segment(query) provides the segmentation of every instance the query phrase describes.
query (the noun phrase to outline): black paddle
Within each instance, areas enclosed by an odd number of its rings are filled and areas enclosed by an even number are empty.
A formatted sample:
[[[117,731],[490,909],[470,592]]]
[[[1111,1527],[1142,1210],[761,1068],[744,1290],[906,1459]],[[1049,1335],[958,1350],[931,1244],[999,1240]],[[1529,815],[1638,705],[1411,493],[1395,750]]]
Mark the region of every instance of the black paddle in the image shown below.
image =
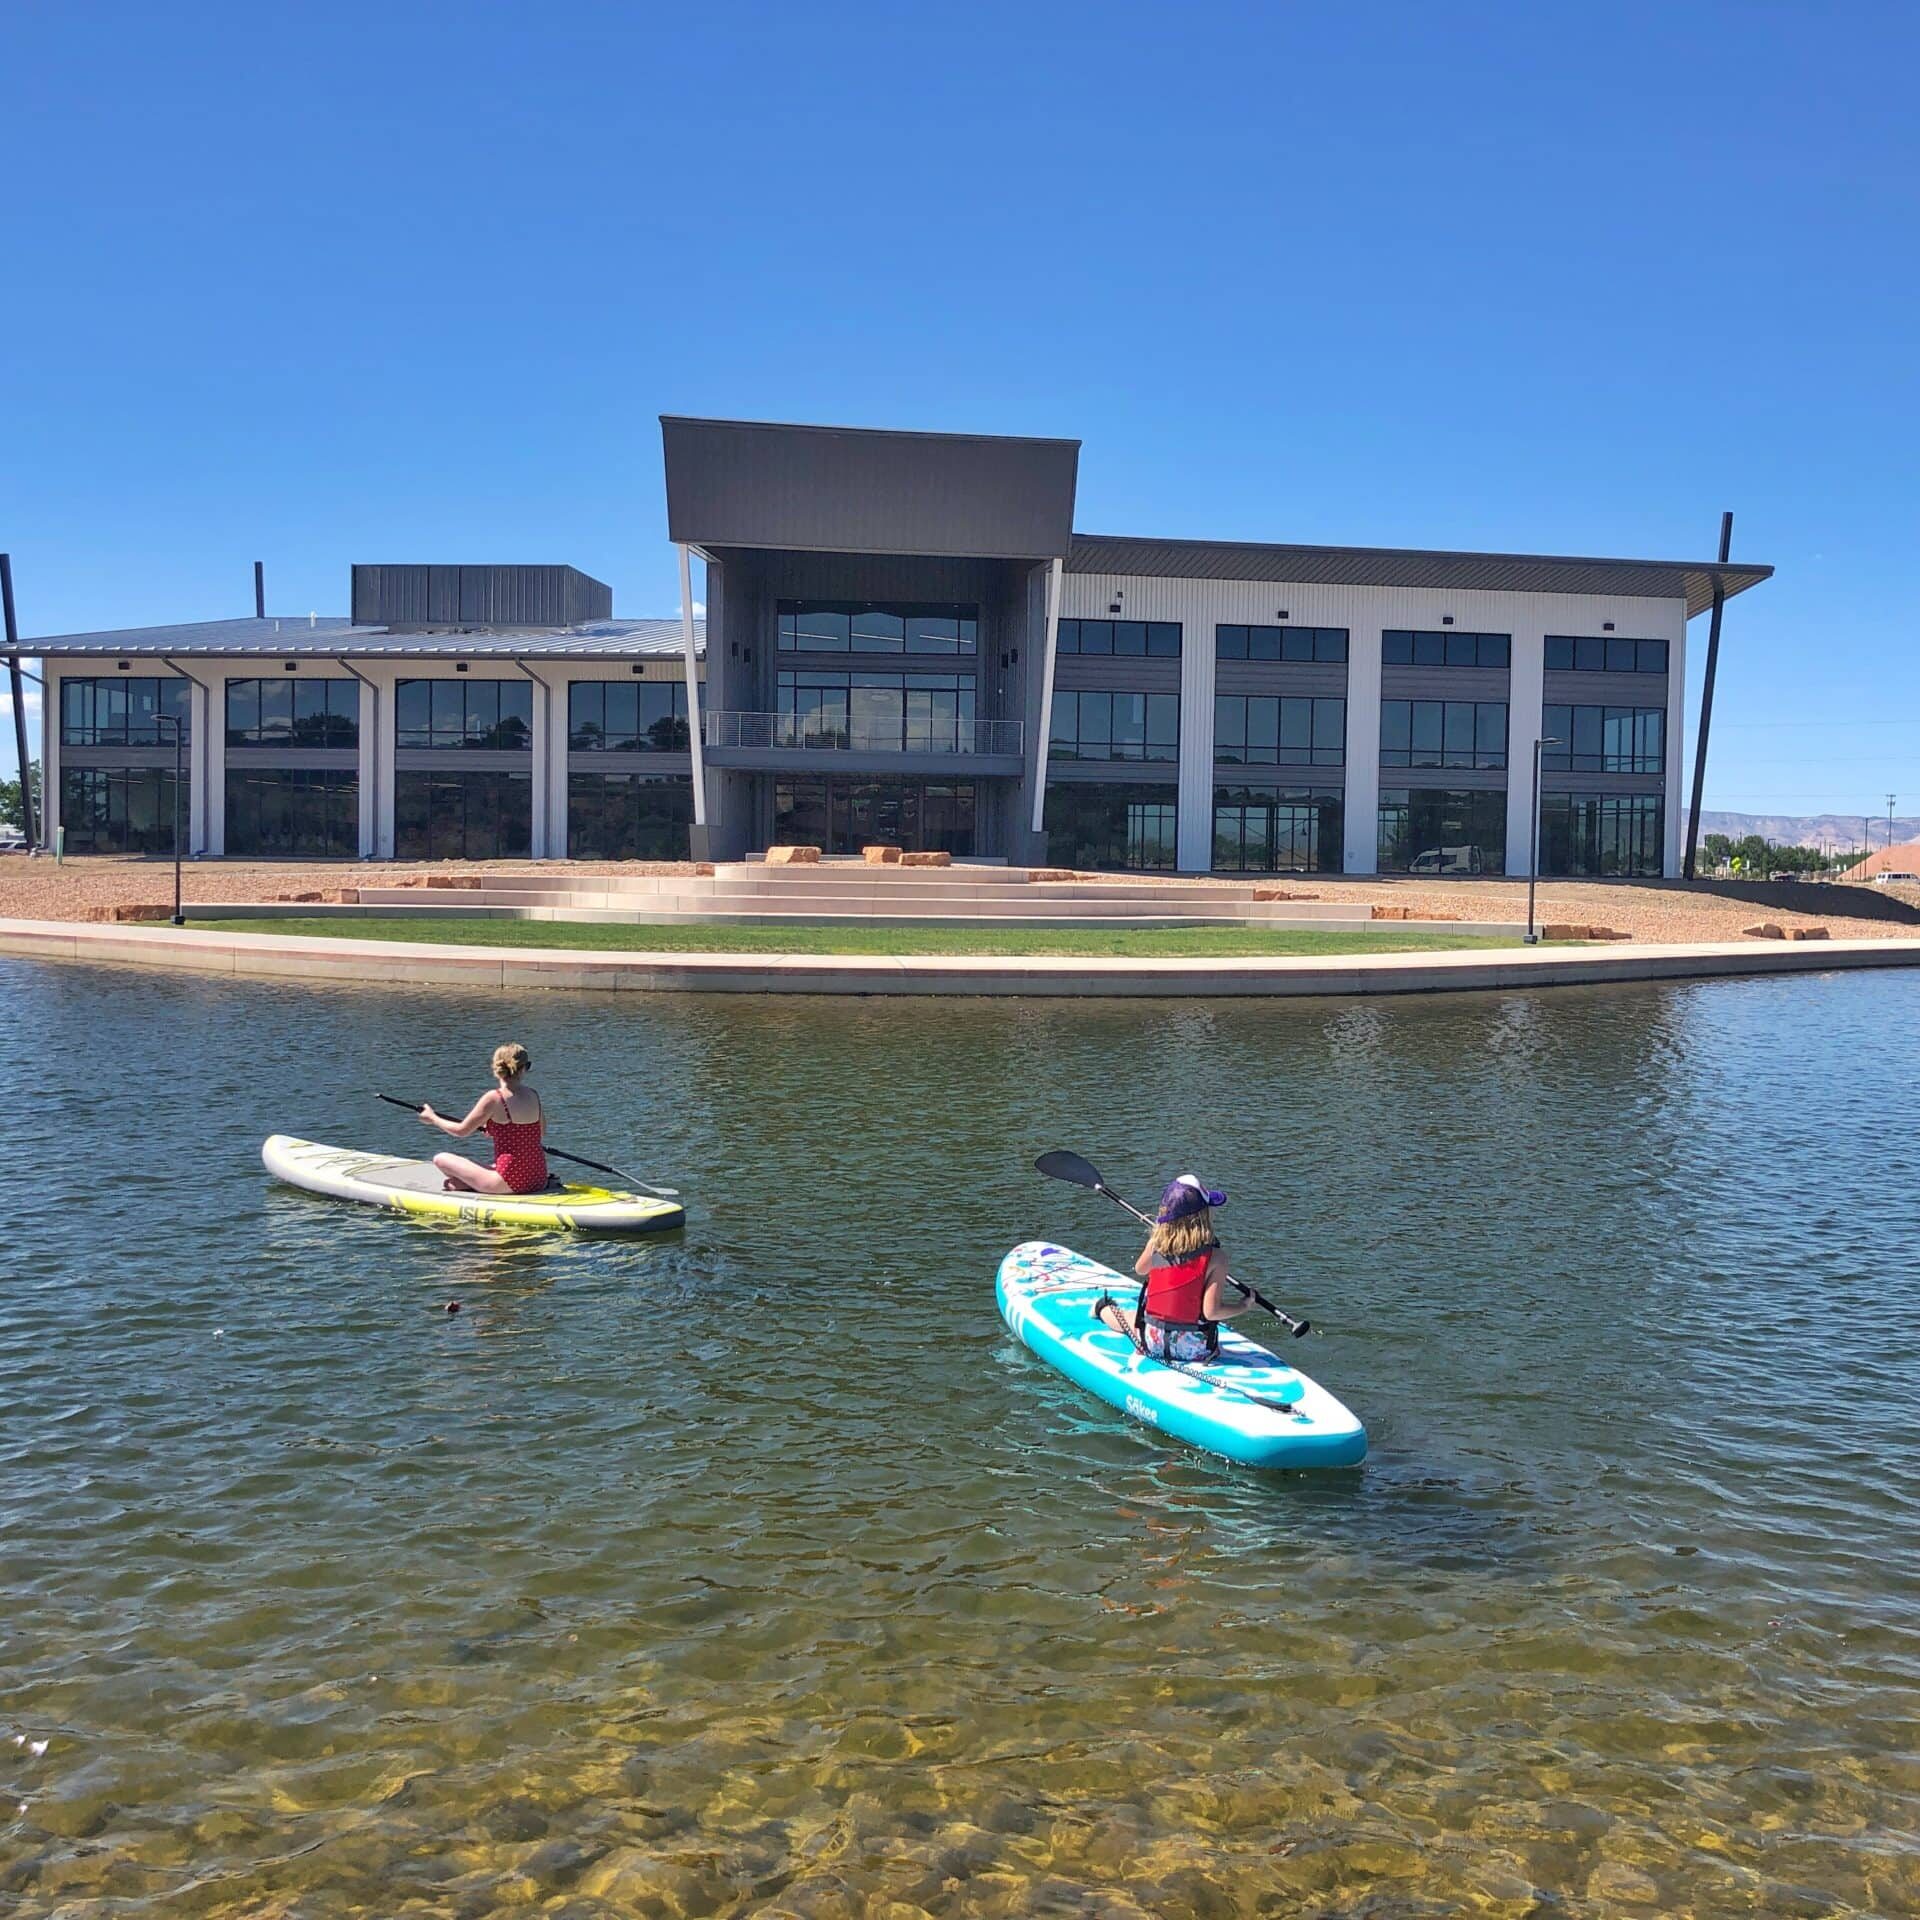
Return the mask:
[[[611,1175],[636,1190],[659,1198],[679,1198],[679,1190],[651,1185],[632,1176],[615,1167],[561,1150],[543,1142],[544,1152],[549,1156]],[[419,1114],[426,1103],[401,1099],[376,1092],[374,1097],[383,1102]]]
[[[1107,1186],[1096,1168],[1083,1157],[1070,1151],[1057,1150],[1040,1155],[1034,1164],[1039,1174],[1086,1188],[1106,1196],[1151,1230],[1156,1223]],[[1295,1318],[1279,1308],[1256,1289],[1237,1279],[1231,1279],[1231,1284],[1245,1297],[1288,1327],[1295,1338],[1305,1336],[1311,1329],[1310,1321]]]

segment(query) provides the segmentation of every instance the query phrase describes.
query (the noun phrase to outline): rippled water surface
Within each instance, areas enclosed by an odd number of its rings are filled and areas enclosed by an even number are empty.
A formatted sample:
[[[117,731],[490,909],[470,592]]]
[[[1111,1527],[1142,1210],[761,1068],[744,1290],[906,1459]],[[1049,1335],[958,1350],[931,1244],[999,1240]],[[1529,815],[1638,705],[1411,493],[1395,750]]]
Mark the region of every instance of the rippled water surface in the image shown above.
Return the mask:
[[[1920,1281],[1915,1280],[1920,977],[1910,973],[1360,1004],[891,1002],[355,992],[0,963],[0,1152],[13,1177],[0,1306],[0,1909],[19,1914],[1100,1915],[1898,1914],[1919,1908]],[[1135,1249],[1116,1211],[1026,1170],[1047,1145],[1076,1145],[1138,1197],[1187,1166],[1228,1188],[1235,1264],[1326,1330],[1291,1353],[1364,1416],[1374,1449],[1363,1470],[1294,1478],[1235,1470],[1134,1428],[1013,1345],[993,1312],[992,1275],[1009,1243],[1048,1234],[1124,1263]],[[494,1041],[529,1044],[559,1141],[683,1184],[693,1224],[656,1247],[414,1225],[272,1187],[256,1155],[271,1130],[417,1152],[427,1136],[368,1093],[472,1095]]]

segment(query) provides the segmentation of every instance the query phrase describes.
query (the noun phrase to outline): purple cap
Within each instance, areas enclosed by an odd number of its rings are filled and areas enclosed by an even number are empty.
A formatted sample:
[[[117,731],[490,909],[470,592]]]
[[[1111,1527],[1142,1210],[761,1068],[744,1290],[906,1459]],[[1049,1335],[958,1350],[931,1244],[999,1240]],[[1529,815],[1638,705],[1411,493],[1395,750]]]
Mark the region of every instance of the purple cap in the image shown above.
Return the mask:
[[[1156,1218],[1158,1224],[1168,1224],[1206,1209],[1225,1206],[1227,1198],[1226,1193],[1205,1187],[1195,1175],[1185,1174],[1178,1177],[1164,1188]]]

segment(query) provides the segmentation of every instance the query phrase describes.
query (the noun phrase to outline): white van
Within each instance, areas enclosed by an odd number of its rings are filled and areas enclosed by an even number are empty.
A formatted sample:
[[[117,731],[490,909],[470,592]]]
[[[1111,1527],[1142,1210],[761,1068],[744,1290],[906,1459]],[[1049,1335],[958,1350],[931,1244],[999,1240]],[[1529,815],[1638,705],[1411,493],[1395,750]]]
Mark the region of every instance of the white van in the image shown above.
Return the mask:
[[[1478,875],[1485,871],[1482,853],[1477,844],[1426,849],[1416,855],[1410,864],[1409,872],[1414,875]]]

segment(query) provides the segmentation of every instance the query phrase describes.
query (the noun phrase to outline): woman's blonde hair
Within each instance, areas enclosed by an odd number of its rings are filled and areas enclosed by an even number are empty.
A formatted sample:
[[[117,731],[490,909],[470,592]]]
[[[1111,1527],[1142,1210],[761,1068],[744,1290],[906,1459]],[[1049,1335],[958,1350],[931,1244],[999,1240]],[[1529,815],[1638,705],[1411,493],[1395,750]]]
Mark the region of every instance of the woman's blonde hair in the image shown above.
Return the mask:
[[[495,1048],[491,1061],[492,1071],[497,1079],[517,1080],[531,1068],[531,1057],[526,1048],[518,1043],[505,1043]]]
[[[1173,1261],[1185,1261],[1216,1244],[1210,1209],[1203,1208],[1173,1221],[1155,1224],[1150,1235],[1149,1250]]]

